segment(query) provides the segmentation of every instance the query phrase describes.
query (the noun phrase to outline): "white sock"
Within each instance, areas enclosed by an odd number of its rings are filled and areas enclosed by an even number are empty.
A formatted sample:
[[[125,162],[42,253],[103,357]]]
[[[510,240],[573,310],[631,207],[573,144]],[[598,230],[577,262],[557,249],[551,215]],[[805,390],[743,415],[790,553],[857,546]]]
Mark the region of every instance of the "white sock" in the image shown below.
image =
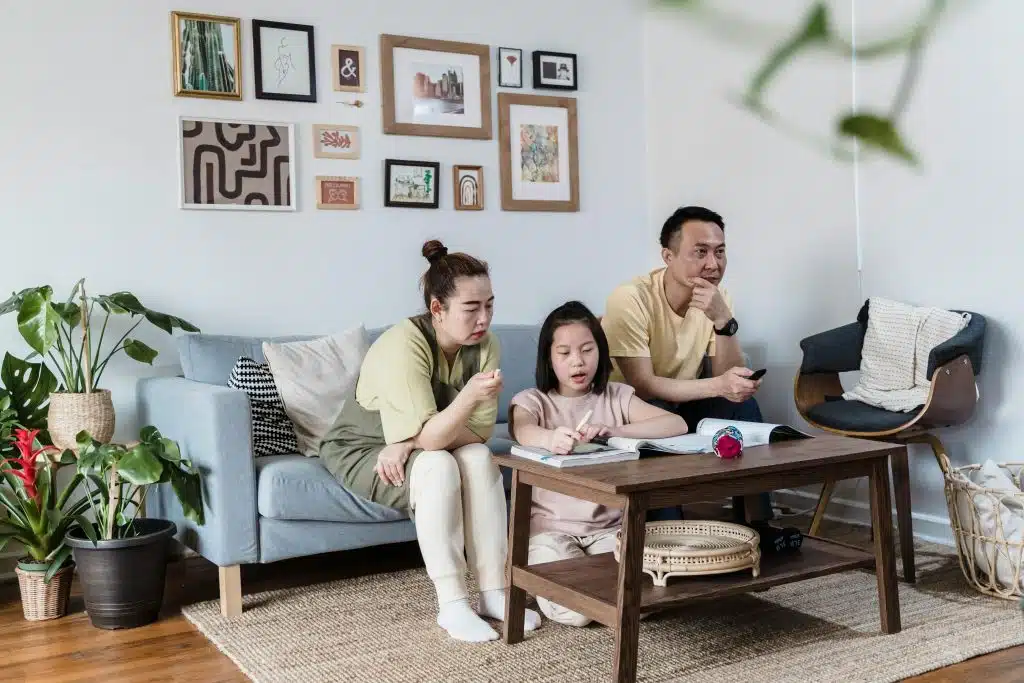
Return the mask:
[[[437,622],[454,639],[467,642],[484,642],[498,639],[498,633],[489,625],[471,608],[467,598],[457,600],[445,603],[440,606]]]
[[[478,611],[481,616],[504,621],[505,612],[506,589],[494,589],[480,593]],[[525,613],[524,626],[524,631],[533,631],[541,626],[541,617],[537,612],[531,609],[526,609]]]

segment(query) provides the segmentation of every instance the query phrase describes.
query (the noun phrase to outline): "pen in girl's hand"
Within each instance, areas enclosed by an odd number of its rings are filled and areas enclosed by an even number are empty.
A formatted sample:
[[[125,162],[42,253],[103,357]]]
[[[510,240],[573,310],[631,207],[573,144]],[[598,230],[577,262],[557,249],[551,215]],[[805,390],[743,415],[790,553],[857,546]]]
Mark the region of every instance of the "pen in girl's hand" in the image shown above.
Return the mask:
[[[587,411],[587,412],[577,426],[575,430],[576,433],[579,433],[582,428],[587,425],[593,414],[593,409]]]

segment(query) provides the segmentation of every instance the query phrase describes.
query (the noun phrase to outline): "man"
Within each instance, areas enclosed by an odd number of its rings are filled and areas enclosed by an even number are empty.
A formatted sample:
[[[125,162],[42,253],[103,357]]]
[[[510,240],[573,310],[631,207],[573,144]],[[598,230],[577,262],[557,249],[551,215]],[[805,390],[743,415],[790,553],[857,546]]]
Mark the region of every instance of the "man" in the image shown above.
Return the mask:
[[[609,297],[601,324],[607,335],[613,363],[612,381],[624,382],[634,387],[637,395],[681,415],[692,430],[703,417],[762,422],[761,414],[754,396],[762,381],[749,379],[752,371],[744,366],[730,295],[720,287],[727,264],[723,218],[705,207],[690,206],[677,209],[662,226],[660,240],[665,266],[618,286]],[[759,497],[760,510],[754,511],[754,519],[771,519],[772,513],[768,493]],[[660,510],[656,517],[678,519],[678,514]],[[744,515],[742,500],[735,500],[736,516]]]

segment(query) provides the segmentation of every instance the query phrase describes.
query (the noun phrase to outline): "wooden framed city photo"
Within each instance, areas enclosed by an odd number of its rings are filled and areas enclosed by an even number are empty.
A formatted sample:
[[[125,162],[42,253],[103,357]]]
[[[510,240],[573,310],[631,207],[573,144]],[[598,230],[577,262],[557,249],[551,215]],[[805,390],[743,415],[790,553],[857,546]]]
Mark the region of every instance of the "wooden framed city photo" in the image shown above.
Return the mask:
[[[382,104],[382,123],[385,134],[480,139],[492,139],[490,47],[486,45],[384,34],[380,37]]]
[[[499,120],[499,143],[502,209],[508,211],[553,211],[576,212],[580,207],[577,117],[577,104],[575,98],[500,92],[498,96]]]

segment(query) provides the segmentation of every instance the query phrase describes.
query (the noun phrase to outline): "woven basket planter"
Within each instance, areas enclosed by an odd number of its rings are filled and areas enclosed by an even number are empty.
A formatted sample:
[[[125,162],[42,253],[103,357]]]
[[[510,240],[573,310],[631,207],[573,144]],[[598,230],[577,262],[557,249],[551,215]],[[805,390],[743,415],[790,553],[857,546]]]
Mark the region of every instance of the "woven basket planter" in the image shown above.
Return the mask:
[[[952,467],[947,457],[943,455],[938,459],[945,478],[945,493],[952,531],[956,542],[960,566],[966,579],[975,589],[984,594],[1014,601],[1024,596],[1024,577],[1021,572],[1024,561],[1024,533],[1015,538],[1006,538],[1005,528],[1024,519],[1024,494],[983,487],[970,480],[970,474],[981,469],[981,465]],[[1019,489],[1024,463],[998,463],[999,467],[1008,474]]]
[[[709,575],[751,570],[754,578],[759,577],[761,556],[759,533],[748,527],[728,522],[696,521],[666,521],[646,523],[646,536],[642,563],[643,571],[652,577],[655,586],[665,586],[669,577],[678,576]],[[614,557],[619,562],[621,537],[621,531],[616,534]]]
[[[70,564],[54,574],[49,583],[44,582],[44,571],[29,571],[17,566],[15,571],[18,578],[24,617],[28,621],[52,620],[67,615],[71,587],[74,574],[74,565]]]
[[[113,437],[115,425],[115,415],[110,390],[98,389],[90,393],[73,393],[55,392],[50,395],[48,414],[48,430],[54,445],[61,449],[72,449],[76,447],[76,435],[81,431],[86,429],[95,440],[105,444]]]

